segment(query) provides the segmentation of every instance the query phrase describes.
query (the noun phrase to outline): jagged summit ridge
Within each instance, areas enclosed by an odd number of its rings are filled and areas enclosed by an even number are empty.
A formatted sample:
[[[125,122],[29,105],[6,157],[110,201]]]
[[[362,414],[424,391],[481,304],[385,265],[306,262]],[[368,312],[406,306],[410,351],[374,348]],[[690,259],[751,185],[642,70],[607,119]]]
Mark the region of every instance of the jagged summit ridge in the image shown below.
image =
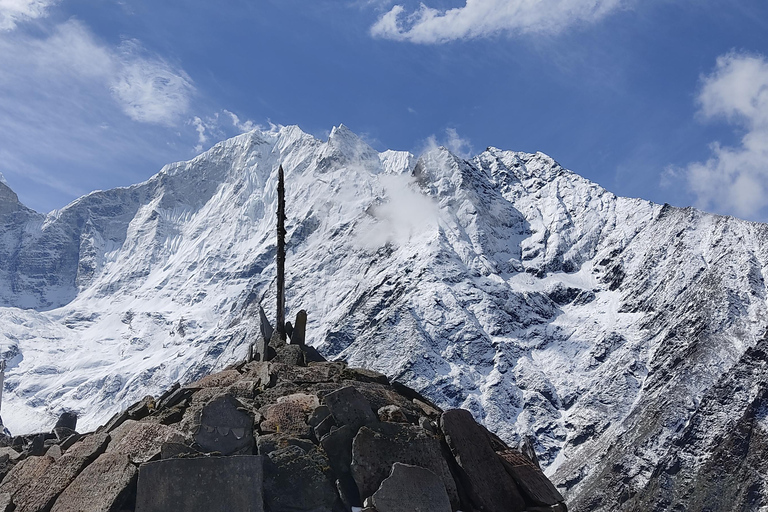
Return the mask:
[[[700,478],[680,470],[665,488],[647,491],[682,445],[705,459],[731,426],[730,416],[745,416],[743,424],[766,429],[755,417],[767,378],[753,356],[766,331],[766,226],[617,196],[557,164],[547,155],[489,149],[468,161],[439,148],[417,157],[403,152],[377,153],[347,129],[339,127],[325,143],[292,126],[269,132],[254,131],[223,142],[190,161],[172,164],[143,184],[91,194],[46,217],[27,210],[1,216],[0,304],[0,347],[10,363],[3,403],[3,418],[11,429],[31,430],[50,423],[62,409],[77,409],[84,425],[97,425],[126,404],[180,380],[188,381],[245,356],[249,340],[258,330],[257,304],[274,305],[274,218],[278,164],[285,167],[288,215],[287,311],[310,310],[308,342],[325,354],[401,379],[444,407],[465,407],[511,444],[533,432],[539,457],[568,500],[598,510],[616,506],[614,488],[623,487],[626,501],[650,493],[674,501],[676,483]],[[689,420],[709,427],[686,435]]]

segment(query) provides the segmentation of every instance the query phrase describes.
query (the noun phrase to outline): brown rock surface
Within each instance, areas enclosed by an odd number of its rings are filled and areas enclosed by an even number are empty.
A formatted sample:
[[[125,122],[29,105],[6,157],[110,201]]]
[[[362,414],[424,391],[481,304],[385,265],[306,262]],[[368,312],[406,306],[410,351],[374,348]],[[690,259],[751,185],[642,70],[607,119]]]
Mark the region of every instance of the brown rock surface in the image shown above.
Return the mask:
[[[105,453],[81,472],[61,494],[56,501],[50,512],[110,512],[117,511],[131,487],[135,482],[138,471],[125,454],[117,453]]]

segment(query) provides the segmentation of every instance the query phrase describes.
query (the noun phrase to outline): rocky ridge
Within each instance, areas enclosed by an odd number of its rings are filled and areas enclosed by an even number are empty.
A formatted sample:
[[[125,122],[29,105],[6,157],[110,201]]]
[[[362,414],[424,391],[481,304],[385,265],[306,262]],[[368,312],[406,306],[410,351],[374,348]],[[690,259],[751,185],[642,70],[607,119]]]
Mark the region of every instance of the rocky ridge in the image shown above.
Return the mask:
[[[278,344],[271,361],[243,361],[185,386],[175,385],[158,397],[147,396],[90,434],[76,433],[76,417],[65,413],[51,433],[4,439],[11,446],[0,448],[0,512],[263,512],[338,512],[362,509],[367,512],[440,512],[484,510],[491,512],[563,512],[567,509],[560,494],[539,469],[537,461],[510,447],[475,421],[467,410],[456,409],[444,411],[417,392],[374,371],[348,367],[345,363],[319,361],[316,353],[295,344]]]

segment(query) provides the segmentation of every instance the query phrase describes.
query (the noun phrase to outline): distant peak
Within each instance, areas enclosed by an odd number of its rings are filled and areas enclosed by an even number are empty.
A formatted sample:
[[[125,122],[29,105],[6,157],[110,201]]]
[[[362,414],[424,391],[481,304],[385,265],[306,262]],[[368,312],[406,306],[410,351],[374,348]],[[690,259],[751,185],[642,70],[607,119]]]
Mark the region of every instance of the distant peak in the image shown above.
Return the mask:
[[[7,182],[2,173],[0,173],[0,184],[3,184],[7,186]]]

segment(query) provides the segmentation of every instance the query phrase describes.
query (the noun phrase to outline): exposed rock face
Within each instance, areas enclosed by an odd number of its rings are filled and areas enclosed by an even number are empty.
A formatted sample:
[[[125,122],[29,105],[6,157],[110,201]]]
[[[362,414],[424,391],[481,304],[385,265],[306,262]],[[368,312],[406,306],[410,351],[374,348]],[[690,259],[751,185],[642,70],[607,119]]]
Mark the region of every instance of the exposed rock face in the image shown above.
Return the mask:
[[[30,451],[5,455],[12,468],[0,484],[0,498],[20,512],[340,512],[372,502],[378,512],[483,510],[510,512],[562,510],[562,500],[542,499],[541,486],[550,482],[533,463],[473,421],[468,411],[442,411],[402,384],[392,385],[376,372],[350,368],[339,362],[310,363],[305,367],[273,362],[244,362],[185,387],[175,387],[157,399],[147,397],[108,422],[95,433],[80,435],[76,443],[66,445],[51,434],[46,449],[58,457],[32,455]],[[502,465],[527,461],[526,472],[518,472],[520,499],[501,508],[489,506],[507,495],[490,496],[505,485],[516,485]],[[484,448],[470,457],[455,446],[457,440]],[[232,395],[243,388],[242,382],[258,383],[250,397]],[[485,486],[464,477],[465,473],[491,480]],[[498,475],[478,469],[482,463],[499,470]],[[179,410],[177,421],[170,421],[167,410]]]

